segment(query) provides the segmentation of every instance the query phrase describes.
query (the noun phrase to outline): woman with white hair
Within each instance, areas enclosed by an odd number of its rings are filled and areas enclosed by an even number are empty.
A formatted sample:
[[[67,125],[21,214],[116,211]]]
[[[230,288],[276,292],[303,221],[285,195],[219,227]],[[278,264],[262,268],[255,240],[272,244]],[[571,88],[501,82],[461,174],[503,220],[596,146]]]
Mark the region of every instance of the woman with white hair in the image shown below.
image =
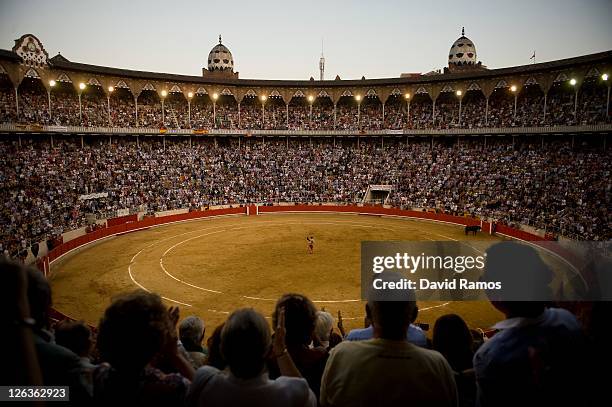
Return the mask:
[[[221,371],[211,366],[202,366],[197,372],[185,400],[188,407],[241,406],[255,407],[259,406],[274,407],[316,407],[317,400],[306,380],[302,378],[287,349],[284,310],[279,313],[274,339],[271,338],[269,325],[263,316],[251,308],[244,308],[233,312],[226,321],[221,333],[220,350],[229,368]],[[269,357],[275,358],[282,375],[275,380],[271,380],[266,369],[266,362]]]
[[[329,341],[333,328],[333,318],[330,313],[323,311],[317,311],[316,316],[315,328],[314,333],[315,345],[319,345],[325,348],[329,348]]]
[[[315,328],[313,334],[313,345],[316,347],[322,347],[328,350],[332,348],[342,341],[342,336],[335,333],[333,331],[334,318],[330,313],[323,310],[324,311],[317,311],[316,315]],[[339,311],[339,321],[338,326],[342,331],[341,315]]]
[[[179,339],[189,357],[189,359],[194,368],[197,369],[205,364],[207,355],[207,350],[201,344],[205,334],[205,328],[203,320],[196,316],[188,316],[179,323]]]

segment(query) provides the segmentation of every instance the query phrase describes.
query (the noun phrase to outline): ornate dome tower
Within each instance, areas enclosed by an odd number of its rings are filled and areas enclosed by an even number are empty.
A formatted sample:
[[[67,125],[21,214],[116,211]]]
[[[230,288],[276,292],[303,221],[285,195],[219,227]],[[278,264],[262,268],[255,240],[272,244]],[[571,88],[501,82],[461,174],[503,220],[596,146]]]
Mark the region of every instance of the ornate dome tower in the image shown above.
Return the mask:
[[[229,76],[238,77],[238,73],[234,73],[234,62],[232,54],[226,46],[222,44],[222,38],[219,34],[219,43],[212,48],[208,56],[208,61],[207,69],[203,68],[203,75],[206,76],[210,75],[221,76]]]
[[[449,65],[476,65],[477,61],[477,57],[476,50],[474,43],[469,39],[465,35],[465,31],[463,26],[462,28],[462,33],[461,37],[456,40],[451,47],[449,54]]]
[[[477,61],[477,57],[476,48],[473,42],[465,36],[465,30],[462,26],[461,36],[452,45],[449,52],[448,63],[448,70],[451,72],[486,69],[486,67],[482,65],[482,63]]]

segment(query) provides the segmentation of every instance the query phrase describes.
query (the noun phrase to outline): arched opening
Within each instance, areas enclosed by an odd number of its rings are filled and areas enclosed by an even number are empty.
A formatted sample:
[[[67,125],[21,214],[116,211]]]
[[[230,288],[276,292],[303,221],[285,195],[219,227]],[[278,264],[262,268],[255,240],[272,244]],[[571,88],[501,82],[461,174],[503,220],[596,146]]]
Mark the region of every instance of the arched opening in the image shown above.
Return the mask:
[[[269,95],[265,103],[265,120],[264,129],[286,129],[286,114],[285,103],[282,97],[278,95]]]
[[[107,102],[110,106],[111,122],[111,126],[124,128],[125,127],[135,127],[136,125],[134,96],[128,88],[119,87],[115,87]]]
[[[258,96],[259,95],[251,94],[244,97],[241,103],[241,110],[240,112],[241,116],[240,120],[242,129],[261,129],[263,124],[262,117],[263,111],[261,102]]]
[[[55,125],[74,126],[78,126],[82,125],[79,114],[79,102],[77,93],[72,83],[67,82],[57,81],[55,86],[51,88],[51,116],[50,123]]]
[[[513,94],[510,90],[509,86],[505,85],[494,89],[489,99],[488,127],[507,127],[511,126],[513,122],[514,102],[514,98]]]
[[[350,96],[341,96],[337,104],[336,121],[336,130],[358,130],[358,103],[355,96]]]
[[[517,106],[516,117],[512,123],[516,126],[536,126],[543,125],[543,102],[544,94],[540,86],[536,83],[524,84],[517,97]]]
[[[360,128],[364,130],[381,130],[383,127],[382,104],[378,96],[374,94],[370,95],[366,95],[361,102],[360,117]]]
[[[591,75],[585,78],[580,87],[577,108],[578,124],[583,125],[603,124],[609,122],[610,118],[606,113],[608,87],[604,83],[600,76]]]
[[[162,121],[161,106],[161,99],[156,90],[143,90],[138,97],[138,127],[151,128],[159,128],[163,125]]]
[[[411,129],[426,129],[432,127],[432,107],[433,101],[428,93],[424,92],[425,93],[416,93],[410,102],[410,111],[407,123],[408,123],[407,127]]]
[[[167,128],[171,128],[180,129],[189,127],[188,118],[188,105],[187,100],[181,91],[169,92],[164,101],[164,126]]]
[[[16,107],[15,98],[15,92],[14,87],[9,77],[6,73],[0,73],[0,123],[13,123],[17,121]]]
[[[97,85],[87,85],[85,89],[83,90],[81,95],[82,115],[82,126],[92,127],[95,126],[108,126],[108,101],[101,86]]]
[[[213,103],[211,97],[205,93],[196,93],[191,102],[191,125],[193,129],[209,129],[213,127]]]
[[[486,100],[483,92],[479,89],[472,89],[465,92],[462,101],[461,114],[460,128],[479,128],[485,126],[485,120]]]
[[[294,95],[291,99],[289,103],[289,130],[304,130],[309,128],[309,105],[307,99],[304,95]]]
[[[48,94],[40,79],[25,77],[18,86],[19,104],[19,114],[18,121],[20,122],[40,124],[49,124]]]
[[[570,78],[564,78],[554,82],[549,91],[547,99],[546,125],[570,125],[575,124],[574,111],[574,105],[575,87],[570,84]]]
[[[333,102],[330,96],[318,96],[313,100],[312,120],[312,124],[308,127],[317,130],[332,130],[334,126]]]
[[[216,127],[224,129],[234,129],[239,127],[238,112],[238,105],[234,96],[230,94],[223,94],[218,97],[216,104]]]
[[[403,128],[406,124],[406,117],[407,105],[406,98],[399,94],[391,94],[387,99],[385,106],[385,111],[384,128],[389,129],[398,130]]]
[[[435,120],[436,128],[442,129],[446,129],[458,126],[459,120],[459,97],[454,89],[449,89],[448,91],[444,91],[440,93],[436,101],[436,115]]]

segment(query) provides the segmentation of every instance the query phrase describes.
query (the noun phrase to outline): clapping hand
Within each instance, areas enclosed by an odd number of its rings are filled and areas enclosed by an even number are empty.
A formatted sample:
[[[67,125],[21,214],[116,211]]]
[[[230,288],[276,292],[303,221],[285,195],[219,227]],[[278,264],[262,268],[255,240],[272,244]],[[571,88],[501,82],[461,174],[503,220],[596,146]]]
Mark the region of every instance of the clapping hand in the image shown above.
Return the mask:
[[[275,357],[279,357],[286,352],[286,345],[285,338],[286,334],[285,323],[285,309],[281,307],[278,312],[277,325],[275,331],[273,345],[273,352]]]
[[[178,307],[174,307],[172,306],[168,308],[169,316],[169,317],[173,327],[176,328],[177,325],[179,320],[180,315],[180,311]]]
[[[343,337],[345,336],[345,331],[344,331],[342,315],[340,310],[338,310],[337,317],[338,319],[337,326],[340,332]]]

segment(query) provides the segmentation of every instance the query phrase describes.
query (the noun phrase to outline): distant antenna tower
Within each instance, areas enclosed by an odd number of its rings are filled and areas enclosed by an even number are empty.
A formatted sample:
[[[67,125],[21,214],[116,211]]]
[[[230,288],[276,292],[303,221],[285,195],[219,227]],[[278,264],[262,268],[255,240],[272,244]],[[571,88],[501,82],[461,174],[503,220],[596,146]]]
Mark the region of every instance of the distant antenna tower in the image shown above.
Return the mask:
[[[321,42],[322,44],[322,48],[321,57],[319,63],[320,75],[320,79],[321,81],[324,80],[325,61],[325,59],[323,53],[323,38]]]

